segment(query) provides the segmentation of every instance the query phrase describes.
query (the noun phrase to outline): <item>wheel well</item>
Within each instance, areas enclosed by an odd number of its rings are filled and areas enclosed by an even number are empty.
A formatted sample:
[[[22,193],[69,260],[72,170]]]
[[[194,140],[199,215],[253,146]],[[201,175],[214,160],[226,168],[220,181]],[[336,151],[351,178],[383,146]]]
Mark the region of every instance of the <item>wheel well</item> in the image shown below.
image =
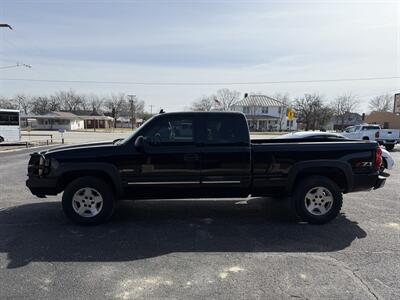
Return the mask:
[[[312,176],[323,176],[328,178],[337,184],[342,192],[346,192],[348,188],[348,185],[345,174],[341,169],[333,167],[312,167],[299,172],[296,177],[294,184],[295,187],[299,182],[307,177]]]
[[[366,136],[361,139],[363,140],[369,140],[369,137],[366,137]]]
[[[99,178],[103,180],[108,184],[109,184],[113,192],[116,193],[116,188],[110,175],[103,171],[95,170],[90,170],[84,171],[86,170],[80,171],[82,170],[78,171],[74,171],[68,172],[62,175],[60,179],[58,180],[57,185],[59,191],[63,191],[71,182],[78,178],[83,177],[89,176]]]
[[[385,157],[382,157],[382,162],[384,167],[387,168],[388,166],[387,161]]]

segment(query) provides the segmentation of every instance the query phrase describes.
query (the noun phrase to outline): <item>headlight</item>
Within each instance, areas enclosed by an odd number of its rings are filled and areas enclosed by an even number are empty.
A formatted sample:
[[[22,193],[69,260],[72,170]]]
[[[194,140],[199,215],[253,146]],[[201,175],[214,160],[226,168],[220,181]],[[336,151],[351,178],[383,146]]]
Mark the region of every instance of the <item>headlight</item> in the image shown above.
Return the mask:
[[[58,167],[58,162],[54,159],[47,159],[43,156],[41,156],[39,161],[38,174],[40,176],[47,175],[50,171],[51,166],[54,169]]]

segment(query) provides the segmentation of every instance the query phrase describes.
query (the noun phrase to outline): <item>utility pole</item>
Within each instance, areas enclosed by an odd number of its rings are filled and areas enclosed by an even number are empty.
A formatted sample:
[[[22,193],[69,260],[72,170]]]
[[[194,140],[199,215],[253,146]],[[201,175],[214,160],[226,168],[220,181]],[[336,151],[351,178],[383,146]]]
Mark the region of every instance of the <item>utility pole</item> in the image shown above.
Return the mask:
[[[152,116],[152,111],[153,105],[152,104],[148,105],[150,106],[150,112]]]
[[[136,98],[136,95],[128,95],[130,104],[131,116],[131,124],[133,130],[134,128],[135,113],[134,110],[134,98]]]

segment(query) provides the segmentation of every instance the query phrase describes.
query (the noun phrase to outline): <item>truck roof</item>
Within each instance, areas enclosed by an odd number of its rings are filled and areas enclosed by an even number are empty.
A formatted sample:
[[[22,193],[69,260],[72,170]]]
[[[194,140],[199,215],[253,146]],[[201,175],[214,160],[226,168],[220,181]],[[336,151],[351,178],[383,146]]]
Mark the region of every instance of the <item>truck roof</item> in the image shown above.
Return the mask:
[[[211,111],[207,112],[189,111],[183,111],[179,112],[175,112],[163,113],[157,115],[198,115],[205,114],[216,115],[220,114],[229,115],[243,115],[243,113],[235,111]]]

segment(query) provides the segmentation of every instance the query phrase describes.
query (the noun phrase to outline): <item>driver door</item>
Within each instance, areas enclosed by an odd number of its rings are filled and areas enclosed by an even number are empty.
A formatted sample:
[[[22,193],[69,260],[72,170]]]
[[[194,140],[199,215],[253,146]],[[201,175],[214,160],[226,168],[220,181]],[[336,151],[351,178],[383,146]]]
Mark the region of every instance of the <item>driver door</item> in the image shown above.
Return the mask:
[[[143,151],[133,156],[131,164],[133,167],[127,183],[130,196],[134,198],[160,198],[193,197],[198,196],[200,192],[200,157],[198,148],[195,142],[197,133],[194,118],[183,116],[162,116],[156,119],[153,124],[142,133],[145,141],[145,145]]]

